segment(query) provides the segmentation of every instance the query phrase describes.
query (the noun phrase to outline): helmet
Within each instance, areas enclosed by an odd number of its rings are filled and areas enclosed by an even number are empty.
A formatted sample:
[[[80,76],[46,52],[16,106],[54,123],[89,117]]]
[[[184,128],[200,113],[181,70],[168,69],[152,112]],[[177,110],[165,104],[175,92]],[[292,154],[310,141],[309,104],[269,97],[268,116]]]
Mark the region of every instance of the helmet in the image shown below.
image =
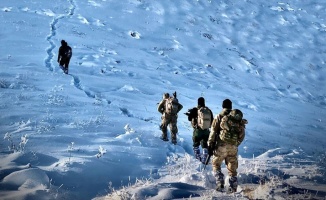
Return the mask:
[[[164,93],[163,95],[163,99],[165,99],[169,98],[170,94],[169,96],[169,93]]]
[[[238,109],[233,109],[230,113],[230,115],[234,120],[241,121],[243,117],[243,113]]]

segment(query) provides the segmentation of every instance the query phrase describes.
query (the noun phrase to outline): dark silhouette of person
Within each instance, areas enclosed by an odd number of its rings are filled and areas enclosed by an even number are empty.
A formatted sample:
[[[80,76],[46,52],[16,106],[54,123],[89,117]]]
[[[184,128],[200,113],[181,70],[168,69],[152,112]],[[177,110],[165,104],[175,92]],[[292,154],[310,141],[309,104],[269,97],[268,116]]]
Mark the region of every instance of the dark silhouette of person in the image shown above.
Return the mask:
[[[58,58],[57,62],[58,62],[61,68],[63,68],[63,69],[66,74],[68,74],[68,69],[70,60],[72,56],[72,49],[65,40],[61,40],[61,47],[59,49]]]

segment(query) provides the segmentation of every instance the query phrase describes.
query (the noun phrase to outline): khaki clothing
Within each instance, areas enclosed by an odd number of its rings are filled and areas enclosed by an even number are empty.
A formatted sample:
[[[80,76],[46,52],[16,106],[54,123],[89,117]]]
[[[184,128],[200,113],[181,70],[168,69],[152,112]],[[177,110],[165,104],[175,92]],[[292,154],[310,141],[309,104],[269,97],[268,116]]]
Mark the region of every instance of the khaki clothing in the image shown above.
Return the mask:
[[[208,146],[217,146],[213,143],[215,142],[216,143],[220,141],[219,137],[218,136],[220,132],[221,128],[220,127],[221,118],[222,120],[223,116],[228,115],[231,110],[229,109],[223,109],[220,114],[219,114],[214,118],[211,126],[210,133],[208,140]]]
[[[244,119],[239,122],[235,122],[231,119],[230,119],[226,116],[224,117],[223,117],[220,123],[220,128],[224,130],[221,130],[219,135],[220,139],[222,139],[224,143],[232,144],[238,146],[241,144],[244,139],[245,135],[245,125],[247,122],[248,121]],[[227,134],[231,132],[231,134]]]
[[[214,154],[212,161],[212,165],[213,169],[214,172],[221,171],[221,166],[223,161],[225,161],[226,166],[228,170],[228,173],[230,177],[235,176],[237,176],[238,160],[237,156],[238,150],[237,146],[229,144],[221,144],[223,145],[218,145],[218,146],[215,151]]]
[[[221,126],[220,128],[222,117],[229,114],[231,110],[229,109],[223,109],[220,114],[215,117],[214,119],[211,127],[211,131],[208,140],[208,146],[213,147],[211,146],[215,146],[213,153],[212,167],[214,172],[220,171],[222,162],[225,161],[226,167],[227,165],[228,172],[230,176],[236,176],[237,174],[238,162],[238,145],[243,141],[245,134],[244,128],[239,135],[239,137],[237,145],[228,144],[222,141],[220,138]]]
[[[163,99],[159,104],[157,109],[162,115],[161,120],[162,118],[161,127],[160,125],[162,132],[162,138],[167,138],[167,127],[169,126],[171,133],[171,138],[172,140],[176,140],[176,134],[178,133],[177,122],[178,115],[176,114],[169,114],[165,113],[166,108],[165,110],[166,100],[168,99]],[[178,113],[183,107],[179,102],[178,105]]]
[[[166,100],[168,99],[164,99],[159,103],[158,107],[157,111],[158,109],[158,113],[159,112],[163,115],[164,112],[165,114],[165,108]],[[179,104],[178,107],[178,112],[184,107],[179,103],[177,104]]]
[[[177,115],[168,115],[164,113],[161,118],[162,118],[162,122],[160,128],[161,126],[162,134],[162,138],[167,138],[167,127],[169,126],[171,133],[171,138],[172,140],[176,140],[176,134],[178,133],[177,122]]]

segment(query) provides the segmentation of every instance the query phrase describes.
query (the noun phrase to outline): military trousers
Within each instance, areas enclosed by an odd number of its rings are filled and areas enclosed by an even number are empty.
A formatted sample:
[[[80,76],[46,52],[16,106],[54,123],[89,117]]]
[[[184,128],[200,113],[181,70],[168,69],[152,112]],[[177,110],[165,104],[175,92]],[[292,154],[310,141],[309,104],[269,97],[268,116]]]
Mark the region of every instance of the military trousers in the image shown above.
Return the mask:
[[[176,136],[178,132],[177,123],[177,115],[169,115],[164,113],[162,116],[161,131],[162,129],[162,137],[165,138],[163,137],[167,138],[167,130],[168,126],[169,126],[171,134],[171,138],[172,140],[176,140]]]
[[[237,176],[238,162],[238,147],[235,145],[228,144],[222,143],[223,144],[218,144],[215,150],[213,155],[212,164],[213,170],[214,172],[221,171],[221,166],[224,160],[228,171],[229,176]]]
[[[201,145],[202,148],[207,148],[207,143],[209,136],[210,132],[209,129],[201,130],[203,129],[198,128],[194,128],[193,135],[192,140],[193,138],[193,147],[197,147]]]

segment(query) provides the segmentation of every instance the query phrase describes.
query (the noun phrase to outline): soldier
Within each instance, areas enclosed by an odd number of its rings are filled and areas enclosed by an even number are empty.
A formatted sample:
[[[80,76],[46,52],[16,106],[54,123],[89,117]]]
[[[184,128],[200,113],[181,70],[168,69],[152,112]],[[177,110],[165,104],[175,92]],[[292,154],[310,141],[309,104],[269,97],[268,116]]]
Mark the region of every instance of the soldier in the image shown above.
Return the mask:
[[[201,98],[198,98],[198,102],[197,107],[188,110],[188,113],[185,114],[188,115],[188,120],[192,122],[191,123],[193,128],[193,149],[195,157],[204,164],[207,158],[208,154],[207,143],[210,132],[209,129],[211,125],[213,118],[213,114],[211,110],[207,107],[205,105],[205,100],[203,97],[199,97]],[[202,148],[202,155],[200,152],[200,145]]]
[[[217,186],[216,190],[220,190],[224,188],[224,175],[221,170],[221,165],[224,160],[225,162],[229,176],[230,192],[236,192],[238,183],[237,179],[238,157],[238,147],[244,139],[245,135],[245,124],[248,122],[244,119],[242,119],[242,112],[236,109],[232,111],[232,103],[229,99],[225,99],[222,104],[222,109],[221,113],[217,115],[214,119],[212,123],[211,130],[208,141],[208,147],[209,155],[213,155],[212,165],[213,171],[216,181]]]
[[[60,67],[62,67],[65,73],[68,74],[68,69],[70,60],[72,56],[72,50],[70,46],[68,46],[68,44],[65,40],[61,40],[61,47],[59,49],[57,62],[59,63]]]
[[[173,144],[177,144],[177,136],[176,136],[178,132],[177,123],[178,113],[183,107],[178,101],[177,96],[175,91],[172,98],[167,92],[163,96],[163,100],[159,103],[158,107],[158,111],[162,114],[161,120],[162,118],[162,122],[160,127],[162,131],[162,135],[161,139],[164,141],[168,141],[167,134],[167,127],[169,124],[171,135],[171,139]]]

